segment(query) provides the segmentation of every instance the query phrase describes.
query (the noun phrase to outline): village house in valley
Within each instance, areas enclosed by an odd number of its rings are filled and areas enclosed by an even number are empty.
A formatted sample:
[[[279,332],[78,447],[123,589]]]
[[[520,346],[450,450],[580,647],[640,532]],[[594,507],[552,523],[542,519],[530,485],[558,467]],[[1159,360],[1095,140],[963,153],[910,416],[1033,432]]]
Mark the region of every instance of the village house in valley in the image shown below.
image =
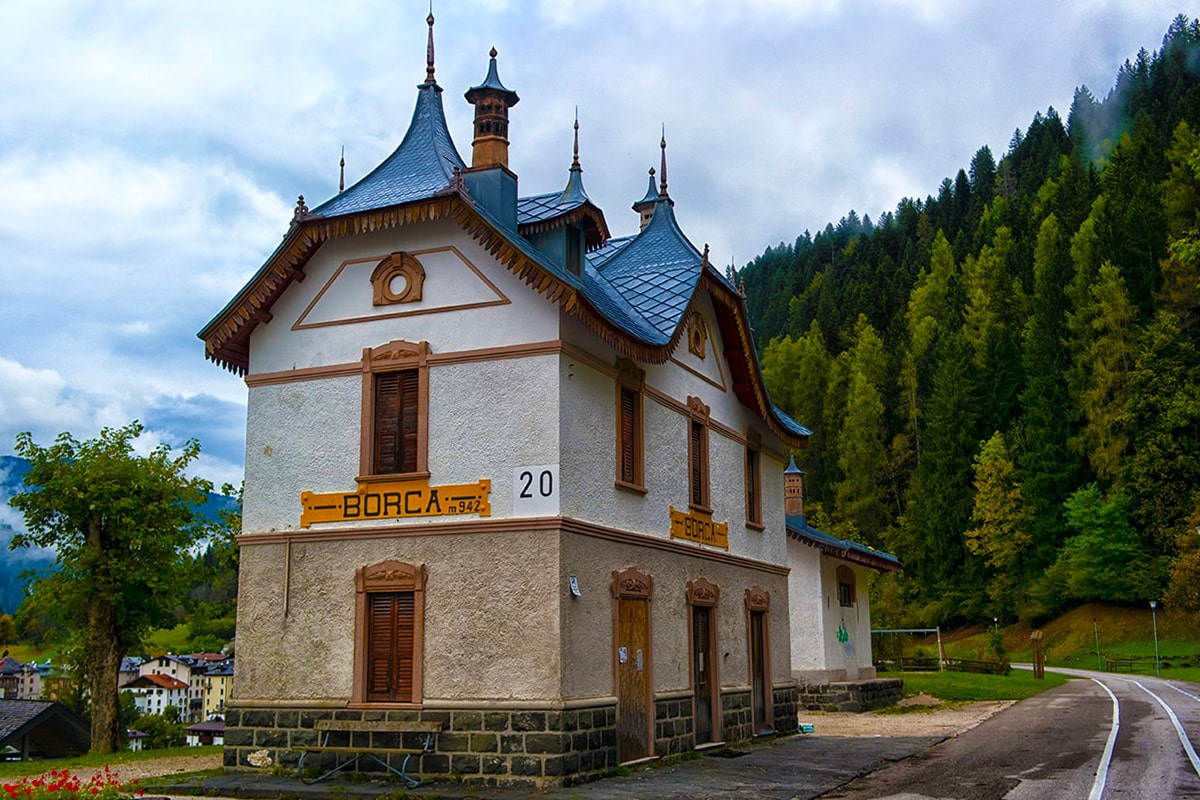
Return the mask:
[[[244,377],[249,388],[246,468],[240,562],[236,683],[226,705],[226,766],[247,766],[249,754],[266,749],[277,764],[294,764],[322,720],[337,720],[346,743],[395,747],[396,732],[352,732],[355,721],[425,721],[441,728],[419,772],[475,779],[573,781],[608,772],[621,763],[796,729],[795,653],[824,648],[816,629],[797,633],[789,620],[789,548],[812,543],[785,515],[784,469],[811,432],[771,404],[762,380],[741,293],[679,227],[668,190],[665,137],[646,191],[619,227],[636,231],[619,237],[584,188],[577,126],[573,161],[554,191],[522,196],[509,155],[510,113],[520,96],[501,82],[494,49],[483,80],[464,94],[476,112],[470,164],[461,157],[448,130],[435,70],[431,14],[426,67],[409,128],[394,153],[362,179],[311,210],[301,197],[286,237],[241,292],[201,332],[208,358]],[[819,558],[802,560],[815,609],[823,604],[820,571],[838,551],[812,550]],[[819,673],[829,661],[823,650],[804,665]],[[849,674],[839,661],[829,676]]]

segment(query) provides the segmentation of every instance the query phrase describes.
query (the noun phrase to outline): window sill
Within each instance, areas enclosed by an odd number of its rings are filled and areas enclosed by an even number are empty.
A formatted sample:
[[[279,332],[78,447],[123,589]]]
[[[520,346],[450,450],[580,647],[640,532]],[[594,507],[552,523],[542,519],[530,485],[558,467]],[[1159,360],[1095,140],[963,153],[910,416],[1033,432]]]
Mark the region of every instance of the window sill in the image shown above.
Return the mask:
[[[765,531],[765,525],[759,522],[747,520],[745,524],[747,528],[760,532]]]
[[[648,489],[642,485],[627,482],[620,480],[614,482],[615,489],[616,488],[644,495],[648,494]]]
[[[689,509],[694,512],[699,512],[711,516],[713,512],[712,508],[708,506],[689,502]]]
[[[419,472],[384,474],[359,475],[355,479],[358,484],[365,484],[389,482],[424,481],[428,481],[431,473],[428,471],[417,471]]]
[[[387,701],[372,701],[361,700],[349,702],[346,707],[352,709],[423,709],[423,704],[419,702]]]

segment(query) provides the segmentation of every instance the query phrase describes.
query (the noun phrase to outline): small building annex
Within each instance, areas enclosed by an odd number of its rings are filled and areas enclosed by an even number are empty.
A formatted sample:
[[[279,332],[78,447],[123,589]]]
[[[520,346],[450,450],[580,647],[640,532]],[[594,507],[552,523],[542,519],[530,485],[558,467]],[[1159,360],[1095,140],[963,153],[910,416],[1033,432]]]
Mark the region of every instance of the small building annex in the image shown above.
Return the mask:
[[[771,404],[759,370],[742,295],[677,225],[667,181],[665,138],[658,170],[627,221],[635,233],[618,237],[584,188],[576,122],[575,152],[561,189],[523,197],[508,159],[510,112],[520,97],[501,82],[494,49],[483,82],[464,92],[475,113],[471,163],[461,159],[446,123],[435,71],[431,13],[425,75],[407,131],[395,151],[364,178],[310,210],[302,196],[282,242],[237,296],[200,332],[209,359],[244,377],[249,390],[235,683],[226,707],[225,765],[246,767],[250,753],[267,749],[275,763],[294,764],[318,720],[422,720],[443,725],[433,752],[419,758],[422,774],[541,782],[578,781],[628,762],[795,728],[794,632],[789,625],[789,543],[784,504],[784,468],[811,433]]]

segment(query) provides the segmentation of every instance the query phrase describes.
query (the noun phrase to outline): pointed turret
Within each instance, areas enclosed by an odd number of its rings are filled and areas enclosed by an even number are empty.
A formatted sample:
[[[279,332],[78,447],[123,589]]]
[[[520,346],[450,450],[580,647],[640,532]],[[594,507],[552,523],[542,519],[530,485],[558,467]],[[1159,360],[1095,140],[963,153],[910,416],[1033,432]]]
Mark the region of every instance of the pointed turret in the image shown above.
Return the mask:
[[[431,12],[427,17],[428,31],[425,81],[418,86],[417,99],[410,124],[401,143],[392,154],[361,180],[323,203],[311,212],[315,215],[329,217],[361,212],[430,197],[451,188],[456,170],[466,167],[450,136],[441,99],[442,89],[434,78],[433,16]]]
[[[795,461],[794,455],[792,455],[788,466],[784,471],[785,491],[785,517],[804,517],[803,492],[803,476],[805,472],[798,467]]]

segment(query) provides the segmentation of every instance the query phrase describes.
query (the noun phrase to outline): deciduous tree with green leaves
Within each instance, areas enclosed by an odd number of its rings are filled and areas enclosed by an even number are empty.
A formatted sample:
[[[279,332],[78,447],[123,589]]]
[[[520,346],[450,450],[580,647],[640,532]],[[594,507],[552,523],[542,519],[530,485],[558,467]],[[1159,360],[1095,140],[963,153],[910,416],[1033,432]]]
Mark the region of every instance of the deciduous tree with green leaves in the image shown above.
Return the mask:
[[[199,456],[200,444],[191,439],[175,454],[166,443],[152,448],[145,456],[134,451],[143,428],[137,421],[120,428],[104,428],[96,439],[81,442],[62,432],[48,448],[36,444],[28,432],[17,436],[15,452],[31,463],[24,479],[25,490],[9,502],[24,515],[26,531],[15,536],[10,547],[36,546],[54,549],[59,570],[56,583],[72,642],[81,648],[91,704],[91,751],[113,753],[124,745],[119,716],[118,673],[122,655],[138,647],[149,628],[169,622],[171,610],[178,604],[177,587],[188,560],[182,556],[205,534],[207,526],[199,511],[212,486],[207,480],[187,476],[188,466]]]

